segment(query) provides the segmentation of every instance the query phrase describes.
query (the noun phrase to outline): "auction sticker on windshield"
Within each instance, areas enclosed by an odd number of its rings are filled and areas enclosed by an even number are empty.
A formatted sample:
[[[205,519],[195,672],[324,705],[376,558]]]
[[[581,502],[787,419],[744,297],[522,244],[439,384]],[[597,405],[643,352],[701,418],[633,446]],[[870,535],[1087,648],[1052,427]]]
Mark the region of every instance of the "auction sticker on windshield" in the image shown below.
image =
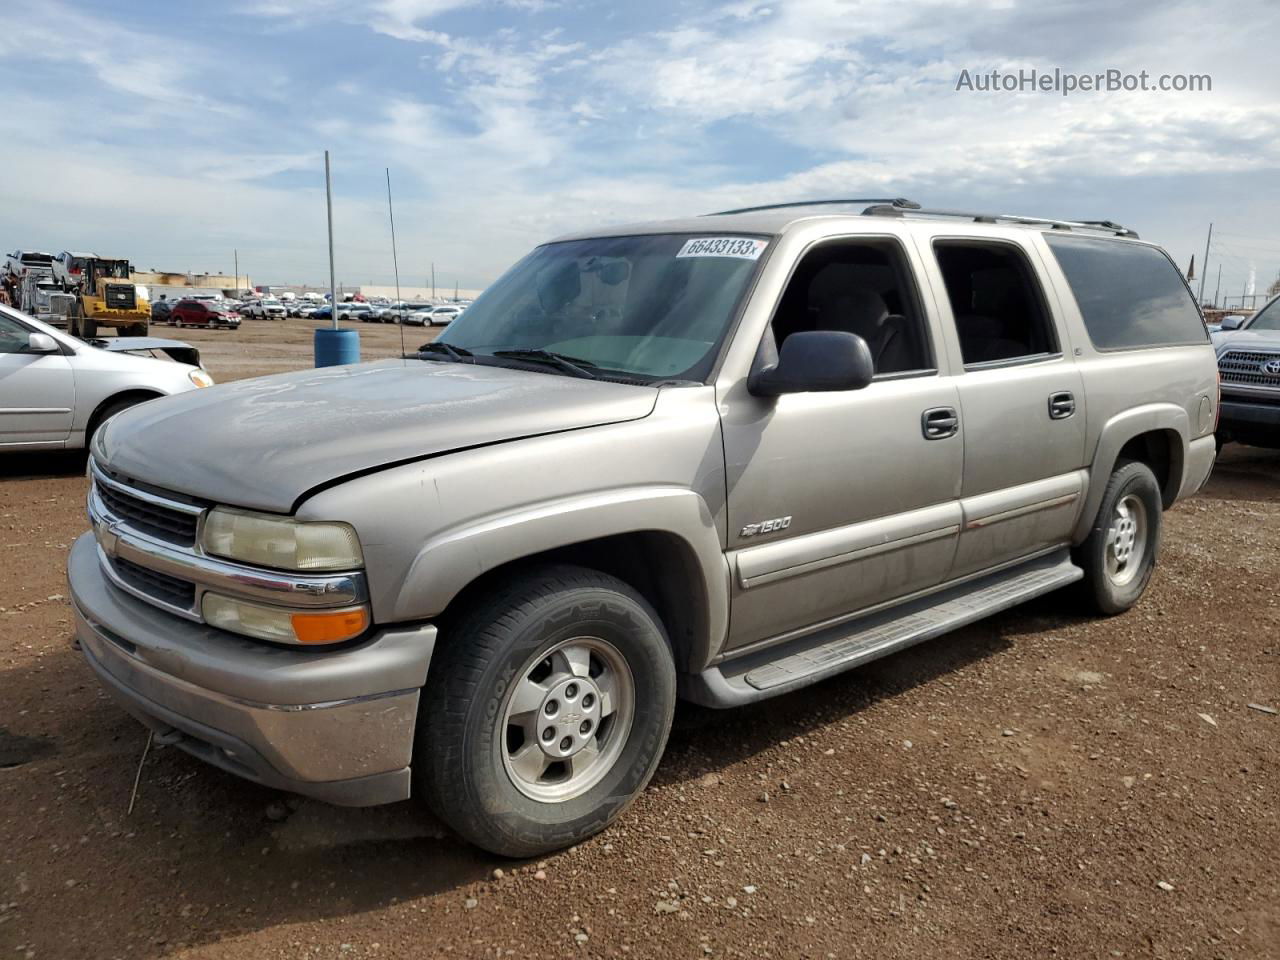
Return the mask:
[[[678,254],[676,258],[693,257],[731,257],[756,261],[767,245],[767,240],[739,237],[708,237],[688,240]]]

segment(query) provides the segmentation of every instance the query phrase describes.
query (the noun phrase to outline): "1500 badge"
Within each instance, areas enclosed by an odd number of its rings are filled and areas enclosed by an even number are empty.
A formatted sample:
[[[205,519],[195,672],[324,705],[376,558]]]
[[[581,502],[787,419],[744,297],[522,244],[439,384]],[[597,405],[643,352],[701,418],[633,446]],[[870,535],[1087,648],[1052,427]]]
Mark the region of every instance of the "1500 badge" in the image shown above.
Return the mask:
[[[791,515],[764,521],[748,524],[741,529],[740,536],[744,538],[781,531],[789,527],[792,521]]]

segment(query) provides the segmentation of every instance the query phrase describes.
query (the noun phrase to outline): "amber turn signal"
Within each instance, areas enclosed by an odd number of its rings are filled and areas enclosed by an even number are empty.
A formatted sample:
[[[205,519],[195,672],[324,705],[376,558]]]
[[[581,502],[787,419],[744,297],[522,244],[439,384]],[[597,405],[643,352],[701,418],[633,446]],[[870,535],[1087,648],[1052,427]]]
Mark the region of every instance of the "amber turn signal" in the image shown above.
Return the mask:
[[[335,643],[350,639],[364,632],[369,625],[369,617],[366,609],[362,608],[351,610],[292,614],[291,622],[298,644],[324,644]]]

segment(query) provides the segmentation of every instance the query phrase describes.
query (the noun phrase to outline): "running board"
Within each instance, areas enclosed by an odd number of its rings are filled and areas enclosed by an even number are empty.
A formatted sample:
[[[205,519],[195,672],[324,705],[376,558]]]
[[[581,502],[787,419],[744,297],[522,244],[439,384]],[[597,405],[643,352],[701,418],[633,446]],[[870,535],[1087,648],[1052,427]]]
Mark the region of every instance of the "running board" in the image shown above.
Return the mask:
[[[708,707],[732,707],[786,693],[966,625],[1082,579],[1085,573],[1073,564],[1066,548],[1017,566],[951,587],[908,603],[710,667],[699,674],[681,676],[681,695]]]

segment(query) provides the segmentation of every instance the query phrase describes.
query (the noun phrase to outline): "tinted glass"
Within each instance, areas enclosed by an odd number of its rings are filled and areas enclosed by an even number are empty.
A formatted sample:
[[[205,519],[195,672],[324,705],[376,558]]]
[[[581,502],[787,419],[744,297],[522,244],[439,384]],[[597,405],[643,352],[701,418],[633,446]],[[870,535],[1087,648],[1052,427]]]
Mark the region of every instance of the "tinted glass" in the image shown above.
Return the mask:
[[[777,310],[771,328],[778,348],[795,332],[834,331],[857,334],[868,344],[877,376],[932,369],[932,351],[924,333],[911,274],[897,243],[848,241],[825,242],[806,254],[795,270]]]
[[[943,275],[966,365],[997,363],[1051,355],[1059,351],[1057,339],[1044,306],[1042,292],[1022,249],[1007,243],[973,243],[946,240],[935,242],[935,253]]]
[[[1045,234],[1045,238],[1069,282],[1093,344],[1100,350],[1203,343],[1208,339],[1201,315],[1177,268],[1161,250],[1146,245],[1129,242]]]

